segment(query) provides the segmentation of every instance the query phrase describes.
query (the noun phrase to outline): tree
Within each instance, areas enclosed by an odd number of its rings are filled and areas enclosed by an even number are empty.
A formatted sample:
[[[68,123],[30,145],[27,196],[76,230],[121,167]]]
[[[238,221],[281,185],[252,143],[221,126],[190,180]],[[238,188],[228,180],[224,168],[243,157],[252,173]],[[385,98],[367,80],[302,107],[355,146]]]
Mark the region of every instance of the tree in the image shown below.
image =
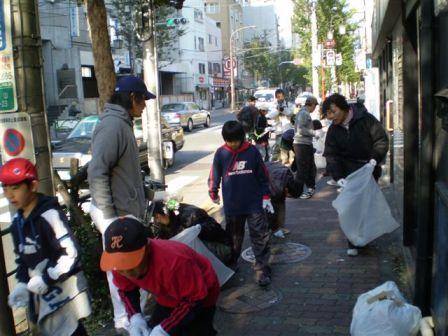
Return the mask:
[[[111,50],[107,21],[107,14],[104,0],[84,0],[87,8],[87,16],[90,29],[90,35],[92,43],[92,47],[95,66],[95,74],[97,81],[100,104],[100,110],[103,110],[104,104],[107,102],[114,91],[116,81],[114,67]]]
[[[358,23],[352,21],[354,12],[348,9],[347,0],[317,0],[316,7],[316,11],[318,31],[318,43],[324,43],[327,39],[327,33],[332,31],[336,44],[335,53],[342,53],[343,64],[337,68],[337,79],[338,83],[345,82],[353,83],[359,81],[360,76],[355,67],[354,52],[356,38],[354,33],[358,27]],[[312,74],[311,69],[312,69],[311,58],[312,54],[311,41],[311,0],[296,0],[293,21],[293,31],[299,35],[300,39],[300,43],[299,47],[295,52],[296,56],[302,59],[307,70],[305,76],[308,81],[311,81]],[[341,25],[345,26],[347,32],[343,35],[339,34],[338,29],[336,29]],[[326,79],[330,78],[329,70],[326,68]]]
[[[304,67],[291,64],[285,64],[279,65],[283,62],[292,60],[292,55],[291,50],[274,48],[262,37],[255,37],[249,42],[245,44],[244,51],[244,60],[245,68],[252,74],[256,81],[269,80],[271,86],[277,86],[282,82],[288,82],[294,85],[305,86],[309,83],[304,76],[306,70]]]

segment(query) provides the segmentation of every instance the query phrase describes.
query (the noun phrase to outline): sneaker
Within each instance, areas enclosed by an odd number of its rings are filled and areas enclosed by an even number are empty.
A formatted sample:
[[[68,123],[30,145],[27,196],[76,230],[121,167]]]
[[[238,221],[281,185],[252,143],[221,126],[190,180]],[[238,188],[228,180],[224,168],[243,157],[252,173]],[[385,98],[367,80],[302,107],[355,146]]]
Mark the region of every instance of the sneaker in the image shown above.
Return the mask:
[[[307,191],[308,192],[303,192],[299,198],[302,199],[308,199],[312,197],[312,194]]]
[[[271,284],[271,279],[267,272],[261,271],[257,271],[256,274],[256,280],[257,284],[261,287],[265,287]]]
[[[347,249],[347,255],[350,256],[357,256],[358,254],[358,249],[354,248],[351,248]]]
[[[338,186],[337,182],[335,180],[331,179],[332,180],[328,180],[327,183],[328,185],[333,186]]]
[[[273,234],[275,237],[283,239],[285,238],[284,232],[280,229],[273,233]]]
[[[314,195],[315,191],[315,189],[313,188],[308,188],[307,192],[312,196]]]

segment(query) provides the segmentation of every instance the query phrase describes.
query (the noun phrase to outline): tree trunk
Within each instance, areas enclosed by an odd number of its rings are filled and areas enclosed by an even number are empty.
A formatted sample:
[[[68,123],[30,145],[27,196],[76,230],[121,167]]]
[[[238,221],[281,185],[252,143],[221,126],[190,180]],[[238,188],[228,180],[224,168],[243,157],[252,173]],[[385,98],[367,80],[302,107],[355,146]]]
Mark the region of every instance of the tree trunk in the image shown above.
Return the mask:
[[[109,99],[114,92],[116,80],[110,44],[110,39],[108,31],[107,14],[104,0],[85,0],[87,8],[87,15],[90,28],[90,34],[92,42],[92,46],[95,66],[95,74],[97,81],[98,89],[100,100],[100,109],[103,110],[104,105]]]

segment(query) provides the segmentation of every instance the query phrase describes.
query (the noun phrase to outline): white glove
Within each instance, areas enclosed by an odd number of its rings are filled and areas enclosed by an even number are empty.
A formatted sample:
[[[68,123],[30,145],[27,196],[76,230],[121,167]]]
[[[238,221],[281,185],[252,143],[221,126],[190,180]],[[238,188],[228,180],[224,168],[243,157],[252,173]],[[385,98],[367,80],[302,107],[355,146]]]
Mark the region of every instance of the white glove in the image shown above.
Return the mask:
[[[220,205],[221,201],[219,195],[217,198],[213,199],[212,198],[212,202],[218,205]]]
[[[270,199],[264,199],[262,205],[263,209],[264,209],[268,212],[272,214],[274,214],[274,209]]]
[[[27,287],[28,286],[24,283],[18,282],[13,291],[9,294],[8,299],[8,304],[10,307],[15,309],[21,307],[26,307],[28,306],[29,298],[29,293]]]
[[[266,132],[267,132],[275,131],[275,128],[270,126],[271,127],[267,127],[263,130]]]
[[[149,336],[151,331],[152,330],[148,327],[146,322],[142,314],[138,313],[133,315],[130,320],[130,323],[128,331],[130,336]]]
[[[374,167],[377,165],[377,161],[375,159],[371,159],[369,162],[370,165]]]
[[[162,325],[157,325],[152,331],[150,335],[151,336],[169,336],[169,334],[160,326]]]
[[[36,294],[40,295],[45,294],[48,290],[48,286],[43,280],[42,276],[33,276],[29,281],[27,285],[28,290]]]
[[[345,187],[347,182],[346,179],[342,178],[341,180],[340,178],[337,182],[338,185],[343,188]]]

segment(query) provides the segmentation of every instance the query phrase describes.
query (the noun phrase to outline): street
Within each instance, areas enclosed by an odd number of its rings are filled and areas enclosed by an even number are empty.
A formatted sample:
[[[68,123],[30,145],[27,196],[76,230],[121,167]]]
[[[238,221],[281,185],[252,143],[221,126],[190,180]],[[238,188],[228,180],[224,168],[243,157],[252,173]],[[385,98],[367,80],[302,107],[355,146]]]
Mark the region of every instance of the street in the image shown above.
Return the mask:
[[[221,129],[224,122],[235,118],[233,114],[227,109],[220,109],[212,112],[212,123],[210,128],[199,127],[194,129],[192,133],[185,132],[185,145],[180,151],[176,153],[174,166],[166,171],[166,181],[169,193],[175,193],[183,197],[183,202],[192,204],[205,208],[210,204],[209,199],[207,185],[207,181],[214,154],[217,148],[223,144],[223,140],[221,134]]]

